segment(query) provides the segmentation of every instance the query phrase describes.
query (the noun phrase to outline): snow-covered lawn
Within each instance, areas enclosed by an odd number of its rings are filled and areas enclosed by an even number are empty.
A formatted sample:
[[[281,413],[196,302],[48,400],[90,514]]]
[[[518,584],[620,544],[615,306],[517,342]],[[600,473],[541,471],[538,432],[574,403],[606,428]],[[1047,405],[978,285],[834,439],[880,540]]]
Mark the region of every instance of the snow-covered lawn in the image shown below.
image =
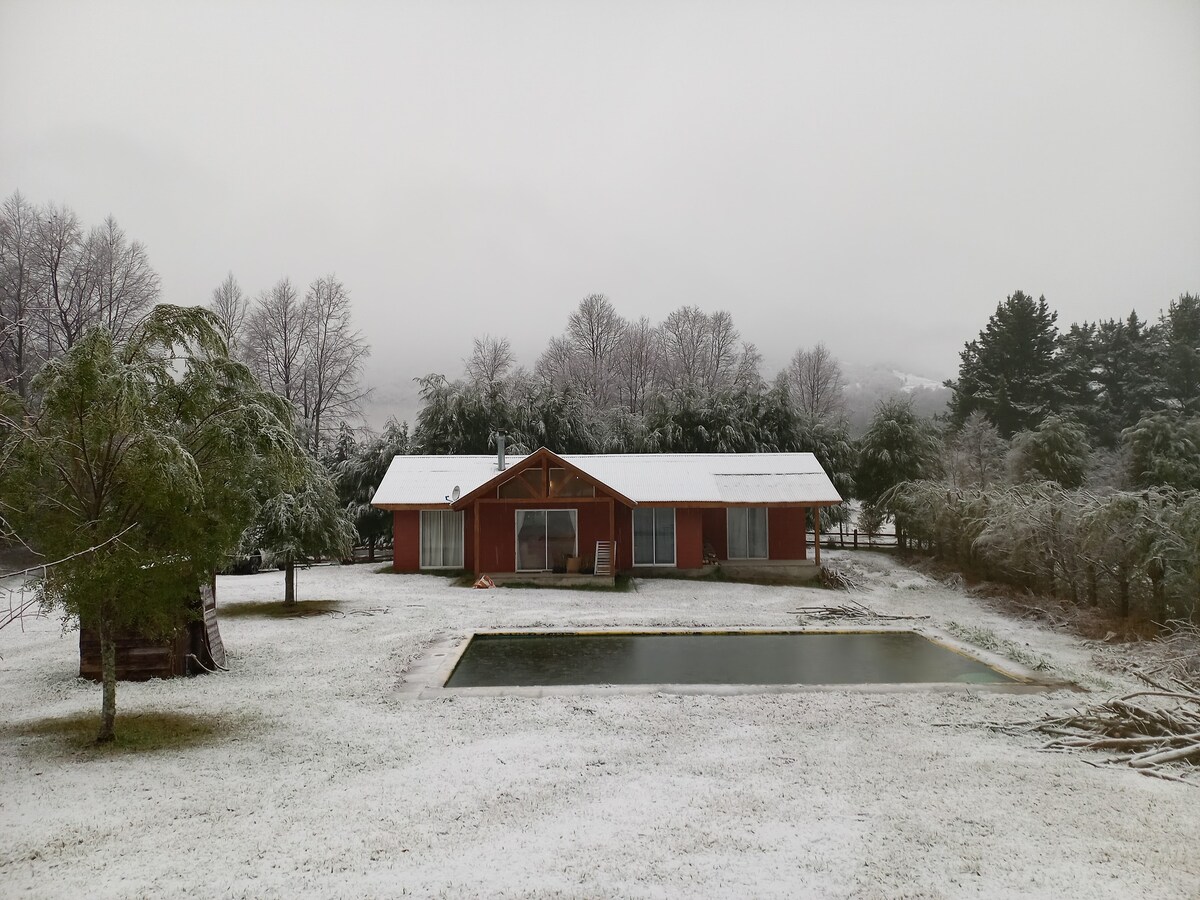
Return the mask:
[[[993,733],[968,724],[1023,719],[1077,705],[1083,694],[825,692],[721,697],[676,695],[415,700],[399,695],[404,666],[432,641],[483,627],[551,625],[793,625],[792,608],[840,599],[819,589],[640,580],[633,593],[455,589],[438,577],[390,575],[357,565],[300,572],[300,599],[335,602],[343,615],[280,619],[250,607],[282,597],[281,574],[220,578],[218,592],[232,671],[215,676],[120,686],[118,727],[168,712],[196,731],[166,748],[99,752],[56,733],[57,722],[98,709],[99,688],[76,680],[77,638],[48,619],[0,631],[0,748],[0,894],[6,897],[259,897],[510,896],[1195,897],[1200,891],[1200,794],[1192,787],[1087,765],[1077,756],[1037,753],[1038,740]],[[882,612],[929,613],[933,624],[987,629],[1092,686],[1125,687],[1093,667],[1091,646],[1069,636],[1012,621],[877,554],[849,557],[870,572],[865,602]]]

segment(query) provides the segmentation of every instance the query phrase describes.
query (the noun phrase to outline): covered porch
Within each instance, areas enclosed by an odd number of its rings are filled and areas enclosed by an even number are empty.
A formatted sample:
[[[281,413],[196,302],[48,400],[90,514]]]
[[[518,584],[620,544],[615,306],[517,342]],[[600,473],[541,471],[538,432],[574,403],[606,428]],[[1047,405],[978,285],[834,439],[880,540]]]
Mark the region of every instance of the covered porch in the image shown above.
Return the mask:
[[[477,576],[486,573],[497,583],[531,583],[563,586],[612,584],[616,565],[618,507],[625,509],[633,503],[627,497],[543,447],[515,465],[500,472],[453,503],[453,510],[470,511],[472,568]]]

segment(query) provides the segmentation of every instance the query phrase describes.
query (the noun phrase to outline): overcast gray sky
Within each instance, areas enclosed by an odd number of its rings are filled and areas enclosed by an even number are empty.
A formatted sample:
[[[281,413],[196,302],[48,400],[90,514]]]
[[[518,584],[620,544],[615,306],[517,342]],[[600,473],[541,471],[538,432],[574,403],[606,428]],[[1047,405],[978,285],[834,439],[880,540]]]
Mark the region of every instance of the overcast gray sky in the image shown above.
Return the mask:
[[[0,1],[0,193],[69,204],[90,224],[111,213],[148,247],[170,303],[201,303],[229,269],[252,294],[286,274],[301,284],[332,270],[348,285],[374,352],[367,373],[382,402],[410,393],[410,377],[435,369],[455,374],[474,334],[503,334],[528,363],[583,295],[603,291],[625,315],[659,318],[683,303],[728,310],[774,369],[799,345],[823,340],[846,362],[885,362],[934,378],[954,374],[961,345],[1013,289],[1045,295],[1063,321],[1156,312],[1183,291],[1200,291],[1200,2],[1148,0],[756,3],[69,3]]]

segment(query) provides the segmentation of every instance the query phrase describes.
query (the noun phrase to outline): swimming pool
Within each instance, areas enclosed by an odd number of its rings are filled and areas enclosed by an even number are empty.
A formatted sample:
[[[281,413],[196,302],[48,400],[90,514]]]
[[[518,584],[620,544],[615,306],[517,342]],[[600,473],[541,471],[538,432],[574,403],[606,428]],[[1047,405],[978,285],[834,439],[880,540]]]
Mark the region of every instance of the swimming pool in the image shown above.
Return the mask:
[[[576,685],[760,685],[1025,684],[1027,679],[1009,674],[957,648],[914,631],[883,630],[850,632],[782,630],[696,630],[477,633],[470,638],[444,684],[445,688],[544,687]]]

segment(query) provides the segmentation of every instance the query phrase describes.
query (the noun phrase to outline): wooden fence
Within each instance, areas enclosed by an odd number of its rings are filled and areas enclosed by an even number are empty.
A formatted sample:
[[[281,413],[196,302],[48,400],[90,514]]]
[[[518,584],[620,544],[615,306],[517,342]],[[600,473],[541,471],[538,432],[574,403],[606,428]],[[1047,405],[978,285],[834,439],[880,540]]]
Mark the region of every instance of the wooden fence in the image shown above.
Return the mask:
[[[821,534],[822,546],[826,548],[855,549],[896,548],[898,544],[897,537],[894,533],[875,533],[861,532],[856,529],[849,531],[833,531]]]

